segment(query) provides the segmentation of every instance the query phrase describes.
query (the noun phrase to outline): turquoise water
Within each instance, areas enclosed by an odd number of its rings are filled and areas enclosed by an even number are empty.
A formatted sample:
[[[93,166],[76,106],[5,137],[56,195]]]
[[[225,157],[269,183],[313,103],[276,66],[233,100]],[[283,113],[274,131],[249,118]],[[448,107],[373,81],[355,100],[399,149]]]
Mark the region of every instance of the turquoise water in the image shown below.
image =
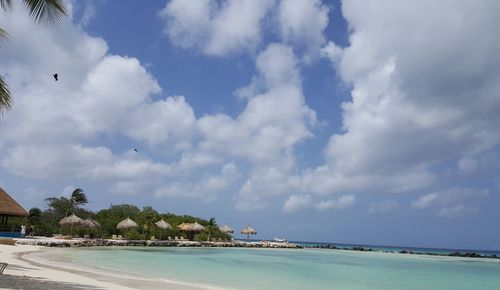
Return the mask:
[[[251,249],[229,248],[151,248],[130,247],[126,248],[92,248],[72,249],[68,251],[71,258],[87,265],[133,273],[140,276],[196,283],[223,288],[243,289],[385,289],[500,289],[500,261],[491,259],[480,260],[461,258],[435,257],[381,253],[367,253],[322,249]]]

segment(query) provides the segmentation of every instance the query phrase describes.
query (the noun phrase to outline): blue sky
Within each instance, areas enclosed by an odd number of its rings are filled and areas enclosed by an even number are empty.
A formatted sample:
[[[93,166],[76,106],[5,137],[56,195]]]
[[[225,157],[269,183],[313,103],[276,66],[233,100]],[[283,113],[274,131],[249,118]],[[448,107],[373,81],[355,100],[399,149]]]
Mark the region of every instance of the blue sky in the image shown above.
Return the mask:
[[[490,12],[499,10],[498,4],[488,0],[479,4],[468,1],[396,1],[392,2],[296,0],[211,0],[189,1],[174,0],[141,2],[130,1],[67,1],[71,16],[54,26],[34,25],[20,6],[9,13],[0,12],[0,25],[10,33],[10,40],[0,47],[0,72],[7,81],[14,96],[14,107],[0,120],[0,184],[25,207],[43,207],[45,197],[68,194],[76,187],[84,188],[89,198],[89,208],[98,209],[119,203],[133,203],[139,206],[151,205],[158,210],[214,218],[237,229],[251,223],[259,232],[258,238],[284,237],[290,239],[392,245],[498,249],[500,231],[495,230],[500,216],[498,212],[500,121],[500,40],[495,33],[500,21]],[[50,78],[55,71],[61,77],[57,83]]]

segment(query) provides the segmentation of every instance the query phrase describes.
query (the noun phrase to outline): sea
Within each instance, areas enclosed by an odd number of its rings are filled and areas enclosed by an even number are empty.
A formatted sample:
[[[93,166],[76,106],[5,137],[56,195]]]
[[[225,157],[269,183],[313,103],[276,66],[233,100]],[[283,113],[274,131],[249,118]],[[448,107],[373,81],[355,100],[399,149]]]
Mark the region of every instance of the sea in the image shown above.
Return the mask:
[[[451,249],[438,249],[365,246],[378,251],[364,252],[315,248],[293,249],[237,248],[214,248],[196,247],[192,248],[170,247],[104,247],[67,249],[66,257],[85,266],[129,273],[137,276],[181,282],[213,289],[340,289],[359,290],[426,289],[430,290],[469,289],[500,289],[500,259],[485,259],[402,254],[394,253],[403,250],[444,254],[458,251]],[[483,254],[500,256],[500,252],[490,251],[474,251]],[[303,242],[302,246],[316,246],[325,244]],[[343,245],[349,248],[353,245]]]

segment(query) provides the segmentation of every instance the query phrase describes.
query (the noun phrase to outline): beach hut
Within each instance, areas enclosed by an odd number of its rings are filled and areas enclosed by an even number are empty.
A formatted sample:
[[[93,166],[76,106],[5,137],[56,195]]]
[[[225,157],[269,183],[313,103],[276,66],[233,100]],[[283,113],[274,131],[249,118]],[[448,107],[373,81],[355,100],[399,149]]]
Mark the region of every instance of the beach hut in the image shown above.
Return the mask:
[[[248,240],[250,235],[254,235],[257,234],[257,231],[253,228],[249,226],[247,226],[247,227],[241,230],[241,234],[246,234],[247,236],[247,240]]]
[[[92,229],[95,228],[99,228],[101,227],[100,223],[94,220],[89,217],[89,218],[82,220],[81,224],[85,227]]]
[[[165,230],[172,229],[172,226],[168,223],[162,219],[161,219],[155,223],[155,227],[161,230]],[[161,241],[161,232],[159,238]]]
[[[168,223],[166,222],[162,219],[155,223],[155,225],[156,227],[163,230],[172,229],[172,226]]]
[[[219,226],[219,230],[225,233],[234,233],[233,229],[227,225],[225,225],[220,227]]]
[[[72,235],[73,233],[73,229],[74,225],[81,225],[82,219],[77,216],[73,213],[73,214],[64,218],[63,218],[59,221],[59,225],[62,227],[65,226],[70,225],[71,233]]]
[[[122,230],[126,230],[138,228],[138,224],[132,220],[128,217],[127,218],[121,221],[116,227],[117,229]]]
[[[7,192],[0,188],[0,236],[7,237],[21,237],[20,233],[15,231],[15,228],[8,227],[8,221],[9,217],[26,217],[29,215],[27,211],[14,200]]]
[[[69,225],[73,226],[74,225],[78,225],[82,223],[82,219],[77,216],[73,213],[73,214],[64,218],[63,218],[59,221],[59,225],[62,226]]]
[[[193,240],[194,239],[194,235],[198,232],[205,230],[205,227],[196,222],[192,223],[182,223],[176,227],[180,230],[186,232],[187,235],[189,240]]]

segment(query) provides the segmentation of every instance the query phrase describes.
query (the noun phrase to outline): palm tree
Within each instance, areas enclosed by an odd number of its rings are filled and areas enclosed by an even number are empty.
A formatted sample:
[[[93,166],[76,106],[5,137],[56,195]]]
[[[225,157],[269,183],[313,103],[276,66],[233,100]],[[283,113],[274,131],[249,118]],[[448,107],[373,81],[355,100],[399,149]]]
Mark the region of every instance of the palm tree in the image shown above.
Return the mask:
[[[29,15],[37,22],[48,24],[57,22],[61,16],[66,15],[66,10],[61,0],[21,0],[29,11]],[[7,85],[3,78],[0,75],[0,113],[11,108],[12,98]],[[12,8],[13,0],[0,0],[0,7],[6,11]],[[0,27],[0,40],[8,38],[8,33]]]
[[[213,218],[210,218],[207,226],[208,234],[207,241],[210,241],[212,231],[213,231],[216,226],[216,222],[215,218],[211,217]]]
[[[66,216],[67,216],[70,210],[70,209],[74,212],[76,208],[80,205],[86,204],[88,201],[84,192],[82,188],[76,188],[72,193],[69,202],[65,217]]]

